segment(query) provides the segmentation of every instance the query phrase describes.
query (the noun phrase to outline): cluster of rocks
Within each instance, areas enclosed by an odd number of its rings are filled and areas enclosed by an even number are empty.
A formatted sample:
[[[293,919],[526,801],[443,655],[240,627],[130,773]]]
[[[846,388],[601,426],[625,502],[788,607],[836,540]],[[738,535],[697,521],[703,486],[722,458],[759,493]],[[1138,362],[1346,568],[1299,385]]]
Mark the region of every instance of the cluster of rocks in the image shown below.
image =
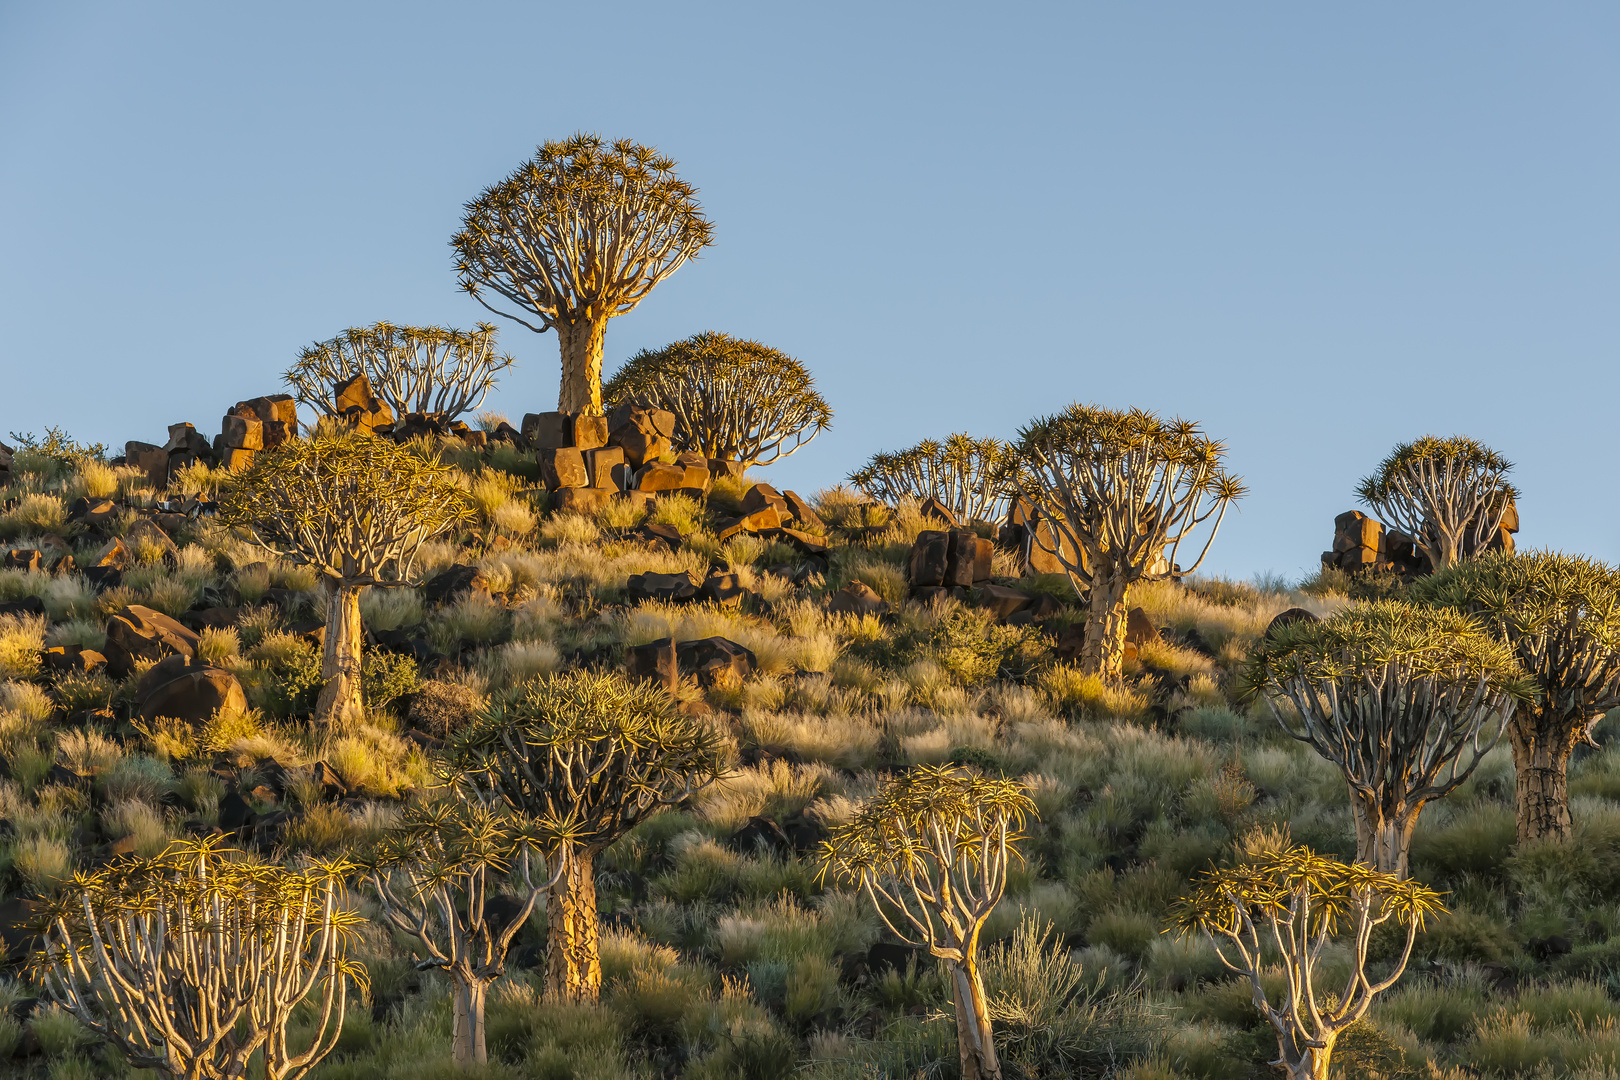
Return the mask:
[[[225,468],[235,470],[250,465],[255,452],[274,450],[297,435],[296,403],[291,396],[285,394],[260,397],[237,403],[222,419],[221,432],[214,441],[214,453]]]
[[[518,431],[503,421],[491,432],[472,429],[464,422],[437,412],[412,412],[396,417],[392,408],[377,396],[367,376],[362,373],[333,384],[334,413],[351,426],[403,443],[422,435],[448,436],[457,438],[476,449],[484,449],[492,443],[503,441],[521,445],[523,441]]]
[[[1350,510],[1336,516],[1332,548],[1322,553],[1321,560],[1324,567],[1352,573],[1394,573],[1408,578],[1430,573],[1432,569],[1416,538],[1398,530],[1388,529],[1379,521],[1359,511]],[[1489,550],[1500,550],[1511,553],[1515,550],[1515,534],[1520,530],[1516,505],[1509,503],[1495,531],[1481,544],[1474,541],[1471,535],[1465,535],[1461,556],[1467,557]]]

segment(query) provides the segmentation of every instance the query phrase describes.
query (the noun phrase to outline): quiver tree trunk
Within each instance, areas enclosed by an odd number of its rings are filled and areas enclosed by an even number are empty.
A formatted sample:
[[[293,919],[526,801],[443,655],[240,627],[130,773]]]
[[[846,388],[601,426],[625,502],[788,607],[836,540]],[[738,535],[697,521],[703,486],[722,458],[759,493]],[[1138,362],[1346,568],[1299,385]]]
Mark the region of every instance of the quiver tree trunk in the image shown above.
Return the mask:
[[[1351,786],[1350,793],[1352,816],[1356,827],[1357,850],[1356,861],[1403,880],[1407,877],[1409,853],[1413,833],[1423,804],[1419,802],[1385,806],[1374,796]]]
[[[1542,839],[1567,840],[1572,826],[1567,775],[1569,758],[1573,750],[1573,741],[1568,731],[1559,731],[1549,724],[1542,713],[1524,709],[1516,716],[1510,728],[1515,769],[1517,840],[1521,843]]]
[[[487,1064],[485,1028],[485,1010],[487,982],[469,973],[452,970],[453,1046],[453,1061],[459,1068],[469,1068]]]
[[[602,389],[603,348],[607,320],[605,316],[583,315],[573,321],[558,320],[555,324],[560,346],[562,366],[558,411],[571,414],[589,413],[599,415],[603,412]]]
[[[1128,585],[1122,573],[1099,565],[1092,578],[1081,655],[1081,668],[1085,673],[1097,675],[1107,680],[1117,680],[1122,677],[1125,648]]]
[[[1328,1080],[1331,1055],[1334,1049],[1338,1035],[1336,1031],[1326,1035],[1319,1040],[1323,1045],[1319,1047],[1301,1046],[1297,1037],[1286,1039],[1279,1037],[1281,1063],[1285,1068],[1288,1080]]]
[[[965,961],[947,960],[953,990],[962,1080],[1001,1080],[1002,1073],[993,1039],[991,1022],[988,1014],[984,990],[973,954]]]
[[[593,852],[583,848],[560,848],[548,855],[548,863],[553,859],[565,859],[567,867],[561,878],[547,895],[546,996],[553,1000],[573,1002],[597,1000],[600,992],[601,970],[599,951],[599,930],[593,868]]]
[[[325,723],[342,725],[363,719],[362,674],[360,587],[328,579],[325,585],[327,596],[327,612],[321,673],[322,685],[316,706],[316,719]]]

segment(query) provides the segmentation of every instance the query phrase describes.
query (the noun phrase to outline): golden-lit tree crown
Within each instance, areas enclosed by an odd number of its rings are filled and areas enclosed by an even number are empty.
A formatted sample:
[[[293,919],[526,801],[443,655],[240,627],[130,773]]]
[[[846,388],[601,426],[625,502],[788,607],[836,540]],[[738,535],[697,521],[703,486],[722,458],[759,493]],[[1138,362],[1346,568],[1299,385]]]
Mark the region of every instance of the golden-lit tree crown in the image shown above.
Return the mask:
[[[1226,444],[1206,436],[1198,424],[1179,418],[1166,421],[1153,412],[1141,409],[1117,410],[1075,403],[1061,412],[1035,420],[1019,430],[1019,444],[1026,454],[1066,458],[1074,464],[1126,463],[1140,469],[1175,468],[1178,482],[1189,490],[1219,494],[1230,500],[1247,492],[1239,479],[1227,475],[1222,468],[1227,450]]]
[[[1308,937],[1336,935],[1362,902],[1373,898],[1380,913],[1401,925],[1422,928],[1428,918],[1446,911],[1439,893],[1419,883],[1357,863],[1346,863],[1317,854],[1306,846],[1262,853],[1237,866],[1207,870],[1197,882],[1196,888],[1172,907],[1171,924],[1183,933],[1198,931],[1229,935],[1240,933],[1246,919],[1306,917],[1309,924],[1301,928]]]
[[[876,453],[863,468],[848,475],[849,482],[868,496],[891,504],[907,499],[935,498],[965,520],[994,521],[1004,516],[1008,501],[1027,480],[1014,447],[996,438],[975,438],[965,433],[954,433],[942,442],[928,439],[902,451]]]
[[[1465,683],[1483,682],[1488,688],[1520,701],[1529,700],[1533,690],[1513,653],[1463,614],[1391,600],[1348,607],[1321,621],[1300,620],[1278,628],[1252,650],[1245,676],[1252,686],[1295,679],[1343,681],[1352,686],[1379,675],[1394,663],[1406,679],[1438,677]]]
[[[410,413],[435,414],[448,421],[475,409],[495,385],[497,375],[513,365],[513,358],[496,350],[496,327],[480,322],[472,332],[442,327],[412,327],[380,322],[368,327],[351,328],[331,339],[303,348],[295,365],[285,373],[284,381],[295,390],[297,399],[329,415],[336,415],[332,385],[364,373],[378,397],[388,404],[398,418]]]
[[[1514,467],[1505,457],[1476,439],[1464,436],[1441,437],[1426,435],[1410,442],[1398,444],[1369,477],[1362,479],[1356,493],[1374,507],[1400,493],[1400,480],[1426,468],[1436,468],[1455,473],[1501,476]],[[1511,485],[1501,484],[1498,488],[1511,499],[1520,494]]]
[[[702,214],[695,188],[675,175],[675,162],[655,149],[625,139],[607,143],[599,135],[580,133],[566,140],[543,143],[534,157],[467,205],[462,229],[452,238],[460,286],[488,309],[539,331],[562,319],[615,316],[632,310],[653,287],[712,241],[713,227]],[[539,320],[539,325],[490,305],[483,297],[487,290]]]
[[[676,441],[679,449],[703,452],[704,456],[765,466],[793,453],[831,425],[832,409],[814,387],[813,377],[801,362],[763,343],[706,331],[656,350],[643,350],[628,360],[603,389],[604,400],[614,404],[632,401],[655,405],[676,414]]]
[[[224,524],[244,529],[261,545],[280,556],[311,566],[324,576],[348,584],[370,584],[406,580],[421,544],[474,515],[469,500],[454,480],[455,467],[364,431],[326,423],[307,439],[296,439],[256,457],[250,467],[229,477],[221,486],[219,517]]]
[[[539,843],[539,835],[520,818],[498,812],[478,802],[449,797],[411,805],[402,812],[399,819],[359,861],[363,869],[378,872],[407,865],[416,871],[414,885],[421,892],[443,885],[455,885],[482,870],[506,874],[518,853]]]
[[[967,867],[977,867],[984,858],[1012,851],[1023,836],[1017,832],[1037,810],[1024,785],[1017,780],[985,777],[974,770],[955,766],[920,766],[906,772],[864,804],[850,821],[832,830],[822,847],[822,873],[858,879],[864,874],[898,878],[914,873],[931,849],[947,849]]]
[[[446,749],[448,763],[481,789],[494,791],[530,820],[546,842],[606,843],[653,812],[674,804],[719,775],[726,765],[727,745],[711,723],[676,713],[665,690],[612,673],[576,670],[528,682],[509,699],[454,736]]]
[[[1483,617],[1490,629],[1509,641],[1554,634],[1565,635],[1602,651],[1620,651],[1620,571],[1598,560],[1548,551],[1519,553],[1489,552],[1419,580],[1411,590],[1415,601],[1441,605]]]

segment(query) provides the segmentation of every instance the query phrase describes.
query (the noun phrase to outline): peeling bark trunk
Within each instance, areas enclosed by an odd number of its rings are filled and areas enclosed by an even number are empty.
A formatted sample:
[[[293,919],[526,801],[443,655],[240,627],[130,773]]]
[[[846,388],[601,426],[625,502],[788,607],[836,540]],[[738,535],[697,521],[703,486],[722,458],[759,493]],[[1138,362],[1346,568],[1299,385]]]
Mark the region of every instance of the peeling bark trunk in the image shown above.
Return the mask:
[[[1409,851],[1412,837],[1422,804],[1387,807],[1352,788],[1350,798],[1357,839],[1357,861],[1404,880],[1407,876]]]
[[[1122,678],[1124,660],[1128,586],[1119,572],[1107,573],[1099,566],[1093,575],[1080,659],[1082,672],[1095,674],[1110,682]]]
[[[330,724],[341,725],[364,720],[361,674],[362,666],[361,638],[362,626],[359,602],[361,589],[357,586],[343,585],[330,579],[326,581],[327,611],[321,674],[323,684],[317,700],[316,720]]]
[[[1279,1037],[1280,1059],[1290,1080],[1328,1080],[1331,1056],[1337,1040],[1337,1033],[1323,1037],[1324,1046],[1320,1048],[1300,1047],[1290,1038]]]
[[[453,1059],[456,1066],[464,1069],[487,1065],[487,1055],[485,1033],[485,1005],[487,985],[474,978],[469,978],[452,972],[453,987],[452,994],[454,1020],[453,1029]]]
[[[1517,841],[1521,843],[1548,838],[1563,842],[1569,838],[1572,826],[1567,777],[1568,762],[1574,743],[1569,733],[1551,730],[1542,716],[1527,709],[1514,717],[1510,730],[1515,769]]]
[[[556,322],[555,328],[559,338],[562,366],[558,411],[571,414],[589,413],[599,416],[602,412],[602,372],[606,317],[583,316],[573,322]]]
[[[596,1001],[599,997],[601,978],[598,934],[599,929],[593,870],[593,853],[585,849],[549,852],[548,859],[567,858],[568,867],[561,880],[547,893],[546,997],[550,999],[569,1002]]]
[[[987,1011],[984,989],[975,963],[971,958],[963,963],[947,962],[953,986],[962,1080],[1002,1080],[1002,1072],[993,1040],[991,1024]]]

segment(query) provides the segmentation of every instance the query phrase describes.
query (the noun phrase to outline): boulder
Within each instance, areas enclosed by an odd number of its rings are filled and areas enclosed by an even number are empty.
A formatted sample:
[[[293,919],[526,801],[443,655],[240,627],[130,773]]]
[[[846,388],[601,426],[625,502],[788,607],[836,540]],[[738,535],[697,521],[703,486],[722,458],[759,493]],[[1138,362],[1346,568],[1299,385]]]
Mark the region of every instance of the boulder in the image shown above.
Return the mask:
[[[170,536],[150,518],[136,518],[123,539],[130,552],[138,553],[144,548],[156,547],[161,550],[163,561],[172,568],[177,567],[179,563],[179,549]]]
[[[926,518],[932,518],[943,522],[950,527],[956,527],[959,523],[954,512],[935,497],[930,496],[922,501],[919,507],[920,514]]]
[[[522,420],[521,435],[533,448],[542,451],[574,446],[573,418],[570,414],[559,412],[527,413]]]
[[[671,552],[679,551],[685,538],[675,526],[663,523],[649,523],[636,528],[631,535],[655,546],[659,546]]]
[[[826,525],[809,503],[790,489],[781,493],[793,520],[806,529],[822,533],[826,532]]]
[[[335,413],[353,425],[369,431],[376,428],[393,424],[395,418],[391,408],[376,395],[366,375],[362,373],[334,384],[334,397]]]
[[[676,646],[678,667],[683,671],[690,671],[696,675],[700,684],[706,688],[716,685],[737,685],[757,668],[757,660],[754,653],[743,646],[723,637],[715,636],[681,643]]]
[[[574,446],[582,451],[601,448],[607,445],[609,434],[607,417],[593,414],[582,414],[573,418],[572,433]]]
[[[947,531],[925,530],[918,533],[913,545],[908,564],[908,581],[914,588],[946,585],[946,574],[950,563],[951,535]]]
[[[438,573],[424,583],[422,590],[424,599],[430,603],[449,603],[474,590],[488,591],[488,584],[478,567],[464,564],[455,564]]]
[[[745,463],[723,459],[708,459],[708,467],[713,477],[741,478],[745,475],[747,467]]]
[[[640,468],[648,461],[659,457],[670,451],[676,420],[673,413],[632,403],[625,403],[615,408],[606,418],[608,431],[607,445],[623,448],[627,464],[634,468]]]
[[[698,595],[699,586],[690,573],[683,572],[676,574],[648,573],[632,575],[626,584],[626,596],[632,602],[659,601],[671,603],[683,603],[693,599]]]
[[[792,512],[789,503],[782,494],[769,484],[756,483],[745,492],[741,505],[742,512],[746,515],[768,508],[775,508],[781,520],[792,520]]]
[[[579,450],[571,447],[544,449],[538,452],[542,481],[549,491],[555,492],[565,488],[581,488],[590,486],[590,478],[587,472],[583,456]]]
[[[291,395],[277,394],[258,397],[237,403],[231,410],[231,415],[246,417],[251,415],[260,421],[265,435],[264,449],[274,449],[287,439],[297,435],[297,403]]]
[[[243,449],[231,447],[226,447],[221,454],[221,464],[224,469],[231,472],[237,472],[252,465],[256,451],[249,449]]]
[[[150,485],[160,491],[167,487],[169,472],[169,456],[167,450],[162,447],[143,442],[129,441],[125,447],[126,464],[139,469],[144,472]]]
[[[828,612],[838,614],[884,614],[890,610],[889,604],[877,593],[862,581],[852,581],[831,597],[828,603]]]
[[[740,517],[722,519],[718,524],[719,528],[717,535],[722,542],[733,536],[743,533],[758,533],[781,527],[782,521],[781,514],[775,506],[766,506],[751,513],[747,513]]]
[[[1315,614],[1304,608],[1294,607],[1281,612],[1269,622],[1263,637],[1268,640],[1272,638],[1277,630],[1292,624],[1302,622],[1316,622],[1320,620]]]
[[[212,455],[212,447],[207,439],[189,421],[168,426],[169,440],[163,449],[170,457],[172,470],[176,456],[193,460],[198,459],[209,459]]]
[[[42,663],[47,670],[55,672],[86,673],[97,671],[106,666],[106,658],[101,652],[76,645],[50,647],[43,650],[41,656]]]
[[[1126,620],[1125,641],[1127,645],[1137,646],[1160,638],[1159,632],[1142,607],[1133,607],[1128,610]]]
[[[781,857],[793,855],[793,846],[780,824],[768,817],[755,816],[750,818],[727,839],[727,848],[746,854],[765,853]]]
[[[187,658],[195,656],[199,640],[198,635],[168,616],[141,605],[129,605],[110,617],[107,626],[107,643],[105,651],[109,670],[120,677],[130,674],[137,659],[161,660],[173,653]]]
[[[619,492],[615,487],[567,487],[558,489],[553,496],[553,507],[557,512],[593,515],[607,505]]]
[[[121,513],[119,507],[112,500],[102,499],[78,498],[70,505],[68,513],[70,521],[84,525],[89,531],[104,535],[118,519]]]
[[[4,485],[10,481],[14,460],[14,451],[0,442],[0,485]]]
[[[14,601],[0,602],[0,615],[37,616],[44,616],[46,612],[45,606],[41,598],[37,596],[26,596]]]
[[[953,529],[948,532],[948,551],[943,584],[947,587],[967,588],[973,585],[976,581],[989,579],[988,555],[985,563],[983,576],[979,576],[978,544],[982,541],[969,529]],[[984,540],[988,552],[993,551],[993,546]]]
[[[724,607],[736,607],[740,605],[744,597],[751,595],[751,591],[744,587],[738,574],[713,572],[706,577],[700,589],[700,595],[702,599]]]
[[[626,652],[626,670],[630,678],[654,682],[663,687],[673,696],[678,689],[679,677],[676,648],[673,638],[666,637],[650,643],[627,647]]]
[[[978,590],[975,600],[977,605],[985,608],[992,612],[997,620],[1003,621],[1030,606],[1034,599],[1032,595],[1016,589],[988,583]]]
[[[37,570],[42,569],[43,561],[42,553],[36,549],[11,549],[6,552],[3,560],[0,564],[6,569]]]
[[[829,547],[824,537],[784,527],[766,534],[768,538],[784,542],[793,547],[803,555],[825,559],[829,553]]]
[[[685,469],[655,461],[642,467],[636,474],[635,488],[642,491],[661,492],[675,491],[685,487]]]
[[[136,562],[134,554],[122,538],[116,537],[109,540],[93,557],[92,567],[123,570],[128,568]]]
[[[615,474],[615,468],[622,470],[625,463],[623,449],[619,447],[609,447],[603,446],[583,451],[583,457],[589,482],[587,486],[618,490],[621,486],[620,480]]]
[[[226,448],[250,450],[265,449],[264,423],[255,416],[249,417],[227,414],[222,421],[221,440]]]
[[[199,658],[174,655],[163,659],[147,671],[137,683],[135,697],[139,715],[147,721],[166,716],[194,723],[206,720],[221,709],[246,711],[247,702],[243,689],[234,675]]]

